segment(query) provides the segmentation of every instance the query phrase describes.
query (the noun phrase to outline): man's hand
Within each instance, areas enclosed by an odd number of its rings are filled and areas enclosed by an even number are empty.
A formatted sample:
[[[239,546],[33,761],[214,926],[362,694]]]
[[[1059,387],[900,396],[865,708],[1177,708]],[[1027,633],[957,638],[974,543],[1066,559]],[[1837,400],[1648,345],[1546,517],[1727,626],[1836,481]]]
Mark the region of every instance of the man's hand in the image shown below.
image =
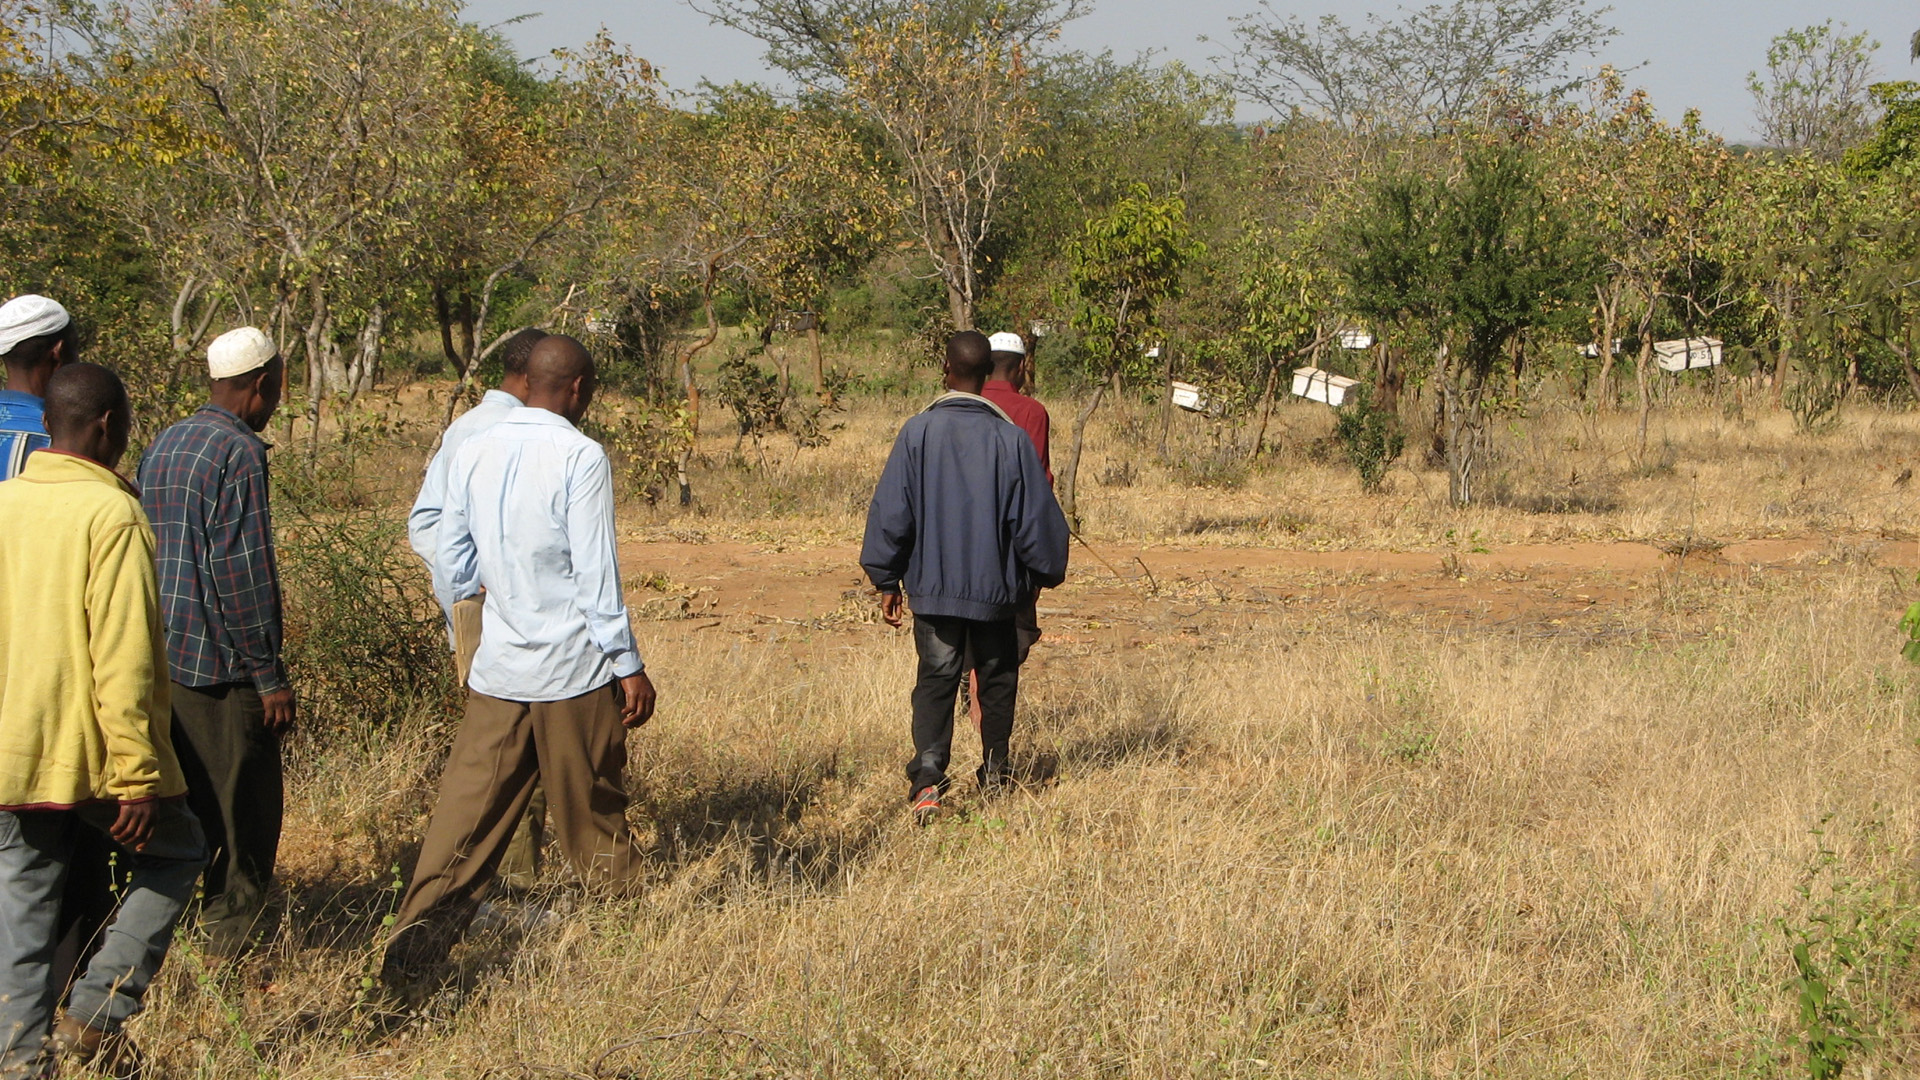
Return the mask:
[[[890,593],[882,593],[880,597],[880,609],[883,620],[890,625],[897,628],[903,625],[904,604],[902,594],[895,592]]]
[[[264,722],[268,729],[279,735],[291,734],[296,722],[296,701],[294,691],[289,687],[260,695],[264,711]]]
[[[142,851],[152,835],[156,815],[154,802],[146,802],[120,805],[116,820],[109,829],[110,836],[117,842],[135,851]]]
[[[619,685],[622,699],[622,724],[631,729],[647,724],[654,712],[656,703],[656,690],[647,675],[642,672],[619,679]]]

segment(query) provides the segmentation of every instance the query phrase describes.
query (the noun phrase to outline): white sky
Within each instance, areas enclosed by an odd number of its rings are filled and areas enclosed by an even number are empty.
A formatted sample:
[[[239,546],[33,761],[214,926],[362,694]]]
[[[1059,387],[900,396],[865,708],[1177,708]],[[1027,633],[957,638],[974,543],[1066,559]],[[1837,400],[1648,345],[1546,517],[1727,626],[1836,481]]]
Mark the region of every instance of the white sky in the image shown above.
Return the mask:
[[[1608,21],[1622,31],[1595,64],[1642,65],[1629,80],[1648,89],[1661,113],[1676,120],[1687,107],[1699,107],[1707,125],[1738,141],[1752,138],[1752,101],[1745,87],[1746,73],[1763,65],[1769,39],[1783,29],[1832,19],[1869,32],[1883,44],[1877,58],[1884,77],[1920,79],[1920,66],[1907,60],[1907,40],[1920,25],[1920,5],[1908,0],[1617,0]],[[679,0],[469,0],[467,19],[488,26],[526,13],[536,16],[504,29],[529,57],[585,40],[602,26],[657,66],[671,87],[691,91],[699,81],[772,81],[755,38],[710,23]],[[1093,13],[1069,25],[1060,42],[1065,49],[1110,50],[1125,60],[1147,50],[1207,71],[1230,33],[1229,18],[1256,10],[1258,0],[1094,0]],[[1357,24],[1369,11],[1389,11],[1388,5],[1347,0],[1271,0],[1277,13],[1297,13],[1310,21],[1329,11]]]

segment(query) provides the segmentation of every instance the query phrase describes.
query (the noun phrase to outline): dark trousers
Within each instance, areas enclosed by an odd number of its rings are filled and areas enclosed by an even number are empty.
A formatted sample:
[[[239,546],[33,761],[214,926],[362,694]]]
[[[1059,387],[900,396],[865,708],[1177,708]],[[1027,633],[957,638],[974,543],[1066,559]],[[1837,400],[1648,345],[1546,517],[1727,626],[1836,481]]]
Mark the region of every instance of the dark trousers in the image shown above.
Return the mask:
[[[906,768],[910,784],[909,796],[929,786],[945,789],[950,783],[946,770],[951,757],[956,694],[969,667],[978,674],[983,762],[979,774],[982,783],[1007,771],[1008,749],[1014,722],[1020,660],[1019,637],[1015,621],[985,622],[953,617],[915,615],[914,636],[919,659],[917,683],[912,693],[914,756]]]
[[[173,686],[173,741],[189,786],[188,803],[202,824],[212,857],[205,874],[201,922],[209,934],[208,953],[225,959],[243,952],[253,943],[271,888],[285,807],[280,737],[266,727],[260,695],[250,686],[238,683],[191,689],[176,682]]]

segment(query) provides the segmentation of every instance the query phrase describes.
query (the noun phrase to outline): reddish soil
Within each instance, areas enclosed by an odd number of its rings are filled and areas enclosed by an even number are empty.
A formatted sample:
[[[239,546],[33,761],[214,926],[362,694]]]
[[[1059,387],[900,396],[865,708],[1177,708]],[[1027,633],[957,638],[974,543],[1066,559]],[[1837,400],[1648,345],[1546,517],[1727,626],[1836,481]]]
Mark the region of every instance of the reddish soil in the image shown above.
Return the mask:
[[[1436,630],[1485,631],[1596,641],[1627,635],[1687,632],[1679,591],[1737,583],[1769,575],[1808,575],[1862,562],[1916,561],[1913,546],[1869,537],[1760,539],[1678,554],[1636,541],[1510,547],[1468,552],[1359,550],[1324,552],[1255,548],[1132,547],[1076,544],[1068,584],[1041,597],[1042,622],[1055,644],[1212,638],[1253,621],[1287,616],[1297,621],[1321,614],[1415,620]],[[695,620],[695,629],[755,633],[757,627],[788,625],[819,631],[851,630],[876,620],[855,547],[633,540],[623,545],[622,560],[637,618]]]

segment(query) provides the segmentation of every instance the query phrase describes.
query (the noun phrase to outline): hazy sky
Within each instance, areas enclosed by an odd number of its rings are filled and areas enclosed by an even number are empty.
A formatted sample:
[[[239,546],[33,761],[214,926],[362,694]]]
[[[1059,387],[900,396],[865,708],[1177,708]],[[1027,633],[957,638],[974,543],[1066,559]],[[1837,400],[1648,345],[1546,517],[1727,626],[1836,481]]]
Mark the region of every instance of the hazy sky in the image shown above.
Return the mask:
[[[1907,40],[1920,25],[1920,4],[1901,0],[1616,0],[1609,21],[1621,31],[1599,61],[1641,66],[1629,79],[1650,91],[1660,112],[1676,120],[1685,107],[1699,107],[1707,124],[1736,141],[1752,137],[1752,101],[1745,87],[1746,73],[1763,66],[1768,40],[1781,30],[1830,18],[1871,34],[1883,44],[1877,56],[1884,77],[1920,79],[1920,66],[1907,60]],[[505,29],[530,57],[586,39],[602,25],[658,67],[671,87],[691,90],[701,79],[771,81],[756,39],[710,23],[679,0],[469,0],[468,19],[490,25],[524,13],[537,15]],[[1068,25],[1061,46],[1091,51],[1109,49],[1126,60],[1148,49],[1206,71],[1230,34],[1230,18],[1256,9],[1258,0],[1095,0],[1093,13]],[[1276,11],[1313,19],[1330,12],[1357,23],[1369,12],[1390,10],[1387,5],[1356,0],[1271,0]]]

